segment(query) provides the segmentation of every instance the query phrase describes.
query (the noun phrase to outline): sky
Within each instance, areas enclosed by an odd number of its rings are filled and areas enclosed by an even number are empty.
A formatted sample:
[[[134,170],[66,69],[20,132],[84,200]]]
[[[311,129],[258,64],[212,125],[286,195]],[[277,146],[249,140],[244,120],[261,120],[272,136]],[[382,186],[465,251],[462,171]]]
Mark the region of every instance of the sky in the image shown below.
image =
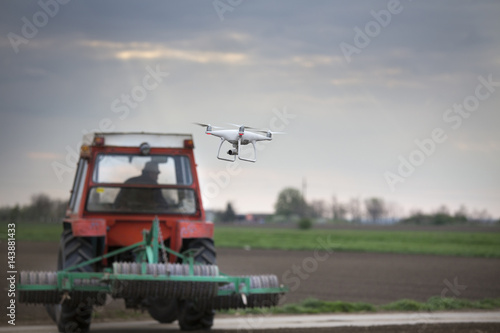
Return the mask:
[[[452,213],[464,204],[470,212],[486,209],[492,217],[500,218],[500,110],[500,3],[496,1],[286,1],[282,0],[138,1],[39,1],[0,1],[0,205],[27,204],[33,194],[43,192],[60,199],[68,199],[75,170],[74,152],[79,150],[83,134],[94,131],[192,133],[205,207],[223,209],[230,200],[237,213],[272,212],[279,192],[286,187],[304,188],[307,201],[324,200],[328,206],[334,195],[340,202],[377,197],[387,201],[396,215],[406,215],[417,209],[431,213],[445,204]],[[234,123],[287,133],[274,135],[272,143],[259,143],[257,163],[238,162],[233,164],[216,159],[219,140],[206,134],[192,122],[224,126]]]

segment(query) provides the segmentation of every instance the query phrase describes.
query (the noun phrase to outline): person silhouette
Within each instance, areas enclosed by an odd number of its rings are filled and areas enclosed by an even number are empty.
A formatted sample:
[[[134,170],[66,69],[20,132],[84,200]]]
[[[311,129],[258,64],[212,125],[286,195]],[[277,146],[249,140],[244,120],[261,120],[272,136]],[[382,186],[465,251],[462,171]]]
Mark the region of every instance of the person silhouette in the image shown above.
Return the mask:
[[[144,187],[123,187],[120,191],[115,200],[114,206],[118,209],[135,210],[147,211],[160,209],[163,210],[167,208],[167,202],[164,197],[160,188]],[[141,175],[125,180],[124,185],[157,185],[160,172],[158,163],[149,160],[145,165],[142,171]]]

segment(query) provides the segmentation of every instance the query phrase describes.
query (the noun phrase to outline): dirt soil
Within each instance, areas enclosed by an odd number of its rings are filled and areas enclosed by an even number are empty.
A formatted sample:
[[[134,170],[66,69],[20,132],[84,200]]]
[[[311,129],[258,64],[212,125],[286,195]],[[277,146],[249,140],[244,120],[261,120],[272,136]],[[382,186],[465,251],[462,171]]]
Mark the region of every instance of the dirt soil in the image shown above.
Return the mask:
[[[217,263],[222,273],[238,275],[263,274],[276,274],[282,283],[287,284],[291,290],[284,299],[283,303],[298,302],[309,297],[332,301],[367,302],[375,304],[383,304],[405,298],[424,301],[433,296],[454,297],[468,299],[500,298],[500,259],[455,257],[443,256],[361,253],[329,253],[325,251],[293,251],[271,250],[218,249]],[[17,270],[55,270],[58,244],[39,242],[18,242],[16,257]],[[47,324],[52,323],[42,307],[17,304],[16,325],[31,324]],[[129,310],[125,312],[123,302],[116,300],[109,300],[109,304],[98,310],[98,321],[106,320],[107,314],[112,313],[115,319],[117,313],[122,312],[120,320],[149,318],[146,314],[134,313]],[[460,330],[444,330],[450,332],[491,332],[484,324],[485,329],[468,330],[467,325],[460,325]],[[358,329],[352,332],[393,332],[380,328]],[[1,269],[1,290],[6,287],[6,269]],[[414,324],[408,332],[419,332]],[[8,298],[2,296],[2,308]],[[435,332],[427,327],[424,332]],[[1,321],[0,325],[6,325],[5,321]],[[496,325],[496,332],[500,331]]]

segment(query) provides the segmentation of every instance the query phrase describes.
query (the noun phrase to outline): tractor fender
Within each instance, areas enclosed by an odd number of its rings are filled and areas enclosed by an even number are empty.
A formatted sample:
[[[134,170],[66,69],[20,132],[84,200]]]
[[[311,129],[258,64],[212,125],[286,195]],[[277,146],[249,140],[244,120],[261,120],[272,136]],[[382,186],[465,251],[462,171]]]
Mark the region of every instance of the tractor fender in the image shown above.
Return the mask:
[[[72,219],[63,221],[71,224],[72,231],[74,236],[79,237],[89,237],[106,236],[106,220],[97,218],[78,218],[76,219]]]
[[[178,221],[178,225],[179,235],[181,239],[188,238],[213,238],[214,227],[213,223],[209,222],[195,221]]]

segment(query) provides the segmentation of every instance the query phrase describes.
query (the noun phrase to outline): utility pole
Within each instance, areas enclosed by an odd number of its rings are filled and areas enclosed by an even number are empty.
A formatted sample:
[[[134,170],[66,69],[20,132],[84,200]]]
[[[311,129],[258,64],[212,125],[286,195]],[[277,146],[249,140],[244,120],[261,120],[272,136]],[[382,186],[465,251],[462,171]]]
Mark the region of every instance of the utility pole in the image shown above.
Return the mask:
[[[303,177],[302,186],[302,196],[305,202],[306,198],[306,194],[307,184],[306,177]]]

